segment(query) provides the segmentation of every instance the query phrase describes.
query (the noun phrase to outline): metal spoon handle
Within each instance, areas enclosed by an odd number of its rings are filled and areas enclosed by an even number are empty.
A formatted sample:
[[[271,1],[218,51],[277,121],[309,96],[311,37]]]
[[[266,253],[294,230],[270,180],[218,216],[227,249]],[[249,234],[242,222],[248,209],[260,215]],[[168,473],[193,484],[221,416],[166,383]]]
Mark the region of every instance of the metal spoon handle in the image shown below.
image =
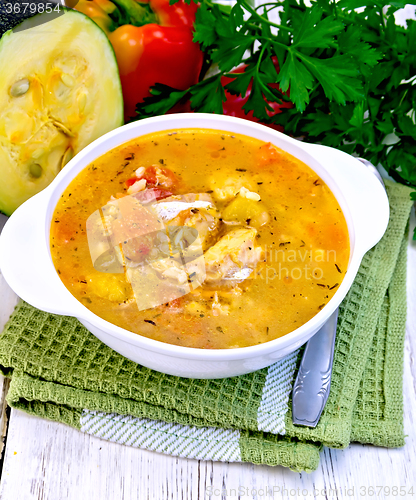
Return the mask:
[[[292,413],[293,423],[310,427],[316,427],[328,397],[330,389],[336,332],[338,315],[338,307],[321,328],[307,343],[300,366],[297,377],[294,384],[292,394]]]

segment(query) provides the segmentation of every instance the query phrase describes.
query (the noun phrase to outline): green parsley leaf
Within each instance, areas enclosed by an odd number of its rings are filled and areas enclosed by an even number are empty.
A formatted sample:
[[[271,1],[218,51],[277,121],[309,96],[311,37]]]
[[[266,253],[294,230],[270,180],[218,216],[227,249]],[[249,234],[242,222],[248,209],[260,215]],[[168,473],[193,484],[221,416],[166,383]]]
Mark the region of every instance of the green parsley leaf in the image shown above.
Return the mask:
[[[216,27],[217,17],[221,15],[218,8],[214,7],[211,11],[204,2],[196,13],[196,23],[197,29],[194,33],[193,41],[200,44],[202,49],[206,49],[215,43],[217,39]]]
[[[309,90],[313,88],[314,78],[310,72],[299,60],[292,52],[289,52],[284,64],[281,69],[277,80],[283,92],[287,92],[290,87],[290,93],[291,99],[299,112],[303,112],[305,109],[305,105],[309,103]]]
[[[219,114],[223,114],[223,103],[226,99],[224,89],[221,82],[221,75],[216,75],[195,85],[190,89],[191,95],[191,106],[201,112],[209,112]]]
[[[234,36],[227,36],[229,37],[221,36],[219,39],[219,46],[217,50],[213,52],[212,57],[213,62],[218,64],[219,67],[222,72],[228,72],[238,65],[241,61],[246,51],[256,42],[256,38],[252,36],[248,36],[244,34],[237,34]]]
[[[252,79],[253,75],[256,71],[256,64],[252,65],[248,65],[244,72],[240,73],[236,73],[231,75],[234,79],[225,86],[226,90],[230,92],[231,94],[236,95],[240,95],[245,96],[247,92],[248,87]]]
[[[326,59],[313,58],[302,54],[301,59],[307,68],[317,79],[323,87],[326,97],[330,100],[334,100],[339,103],[344,104],[348,101],[358,101],[364,97],[363,86],[359,78],[359,72],[353,60],[350,56],[345,54]]]
[[[144,99],[143,103],[139,103],[136,107],[137,119],[147,118],[152,116],[165,114],[187,94],[188,90],[181,91],[160,83],[157,83],[150,91],[152,95]]]
[[[336,20],[332,17],[326,17],[320,21],[322,14],[322,10],[319,8],[313,8],[303,17],[303,21],[299,27],[295,36],[294,34],[292,47],[305,47],[328,48],[337,46],[334,36],[339,34],[343,31],[344,26],[341,22]]]

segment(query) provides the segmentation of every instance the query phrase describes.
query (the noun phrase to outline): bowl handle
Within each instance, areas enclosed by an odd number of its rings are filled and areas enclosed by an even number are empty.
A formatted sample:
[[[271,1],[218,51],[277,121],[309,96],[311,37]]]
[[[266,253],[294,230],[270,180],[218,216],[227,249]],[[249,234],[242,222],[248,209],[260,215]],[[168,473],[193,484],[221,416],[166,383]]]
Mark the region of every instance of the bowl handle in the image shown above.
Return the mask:
[[[358,159],[339,150],[325,146],[307,144],[307,148],[317,156],[320,162],[326,169],[328,173],[342,189],[337,194],[333,188],[335,194],[345,199],[349,214],[345,213],[346,217],[351,216],[355,232],[353,245],[362,255],[375,245],[381,238],[385,232],[389,219],[389,200],[384,186],[371,170]]]
[[[79,309],[79,303],[63,285],[57,274],[52,262],[48,246],[49,238],[49,228],[45,222],[46,203],[47,197],[39,193],[20,206],[7,221],[0,236],[0,270],[11,289],[24,300],[35,307],[48,312],[60,314],[68,314],[68,309],[72,311],[71,315],[77,315],[73,312]]]

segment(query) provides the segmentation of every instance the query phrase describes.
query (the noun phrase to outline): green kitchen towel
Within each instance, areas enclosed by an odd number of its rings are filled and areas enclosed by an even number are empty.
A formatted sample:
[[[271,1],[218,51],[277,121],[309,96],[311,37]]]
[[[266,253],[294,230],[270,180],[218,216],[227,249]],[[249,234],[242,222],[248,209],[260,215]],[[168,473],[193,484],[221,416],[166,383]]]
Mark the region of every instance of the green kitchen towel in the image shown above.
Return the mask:
[[[408,187],[386,182],[391,209],[389,226],[384,237],[364,258],[356,279],[340,308],[331,392],[318,426],[314,429],[292,425],[290,394],[300,353],[293,353],[270,367],[247,375],[219,380],[195,380],[164,375],[133,363],[105,346],[73,318],[44,313],[23,302],[18,305],[0,338],[0,370],[11,379],[7,401],[11,406],[39,416],[62,422],[104,439],[183,457],[286,466],[298,471],[312,471],[318,467],[321,445],[339,448],[345,447],[352,441],[395,447],[404,445],[402,395],[403,348],[406,314],[406,231],[411,205]]]

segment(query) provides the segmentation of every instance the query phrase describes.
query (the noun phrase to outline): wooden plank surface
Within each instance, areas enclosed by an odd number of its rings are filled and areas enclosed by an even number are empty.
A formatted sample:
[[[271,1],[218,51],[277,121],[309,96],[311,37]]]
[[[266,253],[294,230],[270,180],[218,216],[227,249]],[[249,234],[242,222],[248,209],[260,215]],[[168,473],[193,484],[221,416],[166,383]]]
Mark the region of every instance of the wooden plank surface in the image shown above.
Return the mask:
[[[64,425],[29,416],[20,411],[12,410],[8,430],[5,458],[0,483],[0,499],[76,500],[86,498],[90,500],[146,500],[248,499],[297,498],[390,498],[394,496],[392,488],[402,486],[408,494],[401,498],[413,498],[409,491],[413,485],[416,496],[416,428],[416,243],[409,242],[408,299],[409,306],[405,352],[404,391],[406,446],[400,449],[387,449],[353,444],[346,451],[323,449],[319,469],[311,474],[300,474],[281,467],[258,466],[250,464],[228,464],[182,459],[111,443],[81,433]],[[1,313],[2,322],[13,308],[17,298],[0,280]],[[411,223],[415,227],[415,216],[413,212]],[[372,486],[378,494],[370,495]]]

